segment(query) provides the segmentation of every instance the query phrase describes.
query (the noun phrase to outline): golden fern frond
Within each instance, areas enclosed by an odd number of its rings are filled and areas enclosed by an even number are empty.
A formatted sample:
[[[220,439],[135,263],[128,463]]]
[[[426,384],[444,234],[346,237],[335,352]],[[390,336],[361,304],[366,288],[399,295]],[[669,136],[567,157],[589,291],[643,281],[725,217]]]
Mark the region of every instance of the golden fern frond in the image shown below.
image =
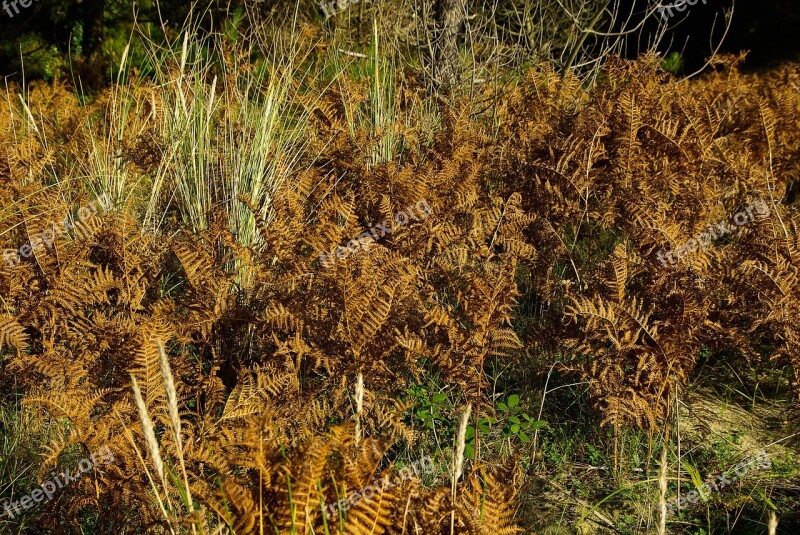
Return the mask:
[[[490,336],[492,353],[498,355],[505,355],[514,350],[522,348],[523,346],[518,336],[514,330],[509,328],[497,328],[490,331]]]
[[[485,469],[479,473],[473,472],[467,479],[466,484],[459,489],[458,500],[456,506],[456,521],[463,532],[484,535],[515,535],[523,531],[517,525],[515,521],[515,497],[518,492],[518,484],[515,477],[516,467],[507,467],[495,473]]]
[[[190,247],[187,243],[177,242],[173,244],[172,249],[183,267],[188,283],[197,291],[202,291],[204,284],[210,277],[214,270],[212,264],[211,259],[203,253],[200,247]]]
[[[136,335],[137,344],[129,372],[134,374],[140,387],[146,405],[150,407],[160,401],[165,402],[163,386],[159,361],[158,340],[167,341],[171,339],[172,332],[168,325],[159,321],[151,321],[141,326]]]
[[[742,267],[744,272],[749,276],[762,278],[770,283],[768,289],[769,293],[774,293],[776,289],[781,298],[790,295],[797,286],[798,280],[798,269],[791,266],[784,260],[779,257],[773,266],[761,260],[748,260],[744,261]]]
[[[302,533],[308,533],[308,525],[313,526],[319,513],[320,502],[325,496],[319,491],[319,486],[323,479],[328,462],[328,456],[331,450],[332,441],[324,438],[314,438],[305,452],[302,464],[297,467],[298,471],[288,478],[291,488],[292,500],[294,511],[294,525],[302,527]]]
[[[391,527],[395,527],[400,519],[399,513],[401,510],[400,506],[406,502],[405,497],[411,490],[407,484],[403,492],[392,486],[391,472],[387,470],[375,484],[371,484],[359,489],[360,500],[348,510],[344,524],[344,532],[353,535],[380,534],[387,533]]]
[[[95,235],[99,232],[103,224],[103,219],[99,216],[95,214],[91,214],[90,216],[84,219],[76,221],[74,227],[74,232],[76,241],[87,242],[93,239]]]
[[[241,377],[231,393],[225,403],[222,414],[217,423],[219,424],[225,420],[242,418],[259,412],[264,403],[266,390],[258,387],[257,382],[253,375],[248,373]]]
[[[0,351],[2,351],[4,345],[16,348],[21,351],[24,350],[29,341],[29,337],[25,331],[25,329],[17,320],[14,316],[6,315],[0,315]]]
[[[625,243],[620,243],[615,247],[611,261],[614,276],[608,282],[610,288],[615,301],[618,304],[623,302],[625,295],[625,288],[628,276],[628,261]]]
[[[623,118],[622,120],[623,130],[620,134],[620,141],[619,148],[624,174],[624,184],[629,186],[632,176],[632,172],[635,165],[634,160],[634,156],[638,151],[638,133],[642,125],[640,113],[636,103],[636,96],[631,90],[625,90],[619,96],[618,106]]]
[[[217,423],[227,420],[237,419],[260,413],[268,406],[268,400],[270,396],[275,398],[297,392],[299,388],[296,373],[292,370],[282,372],[270,367],[266,367],[250,372],[244,372],[224,405],[223,412]]]
[[[281,302],[271,304],[267,310],[262,315],[261,320],[266,324],[273,327],[277,327],[278,329],[302,332],[304,328],[304,322],[299,318],[290,312]]]
[[[399,257],[393,254],[385,253],[385,263],[381,271],[365,271],[361,276],[346,283],[345,290],[345,313],[346,327],[350,343],[357,354],[368,344],[386,322],[393,306],[405,296],[416,279],[415,270]],[[365,260],[365,268],[374,266],[373,262],[377,263],[378,255],[376,254]]]

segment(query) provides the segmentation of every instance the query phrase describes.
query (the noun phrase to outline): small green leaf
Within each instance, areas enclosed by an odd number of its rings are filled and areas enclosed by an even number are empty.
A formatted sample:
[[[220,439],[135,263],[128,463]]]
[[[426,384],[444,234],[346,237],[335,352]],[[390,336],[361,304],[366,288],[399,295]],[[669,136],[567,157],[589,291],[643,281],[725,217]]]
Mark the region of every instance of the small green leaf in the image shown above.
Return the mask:
[[[511,426],[511,432],[515,434],[518,434],[520,431],[520,425],[516,424],[515,424]]]
[[[510,416],[509,418],[509,422],[511,422],[513,424],[517,424],[517,425],[521,424],[521,422],[519,418],[515,416]]]
[[[473,446],[469,444],[465,444],[465,450],[464,448],[465,456],[469,459],[474,459],[474,455],[475,451]]]
[[[535,430],[547,426],[547,422],[543,420],[537,420],[531,423],[531,429]]]
[[[431,399],[432,403],[440,403],[443,401],[447,399],[447,395],[444,393],[434,395]]]
[[[518,435],[518,436],[523,443],[529,443],[531,439],[530,438],[525,432],[520,432]]]
[[[509,409],[509,407],[505,404],[501,402],[498,403],[498,408],[502,411],[507,412]]]
[[[520,397],[517,394],[509,396],[508,401],[508,407],[512,408],[518,405]]]

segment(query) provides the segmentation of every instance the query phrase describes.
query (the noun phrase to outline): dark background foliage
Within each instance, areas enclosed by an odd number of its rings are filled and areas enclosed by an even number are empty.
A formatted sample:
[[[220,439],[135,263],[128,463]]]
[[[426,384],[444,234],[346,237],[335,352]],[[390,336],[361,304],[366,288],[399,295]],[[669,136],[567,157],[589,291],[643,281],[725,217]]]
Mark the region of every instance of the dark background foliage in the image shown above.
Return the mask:
[[[797,30],[800,25],[800,2],[792,0],[707,0],[705,5],[700,1],[686,9],[680,17],[676,15],[673,19],[677,25],[669,32],[665,42],[664,51],[678,51],[682,54],[686,70],[691,72],[702,67],[712,50],[709,43],[713,27],[713,41],[716,46],[723,33],[724,27],[723,11],[734,7],[732,23],[719,52],[738,53],[742,51],[749,51],[744,69],[757,70],[771,67],[783,61],[800,59],[800,35]],[[666,4],[675,2],[662,2]]]
[[[135,14],[141,29],[157,40],[177,28],[185,18],[192,4],[178,0],[132,2],[128,0],[34,0],[27,9],[18,5],[19,14],[10,17],[11,5],[0,10],[0,75],[21,82],[23,70],[26,80],[57,78],[79,80],[84,89],[102,85],[110,79],[113,68],[112,58],[118,58],[129,39]],[[750,51],[744,68],[757,70],[800,57],[800,39],[796,30],[800,23],[800,4],[794,0],[740,0],[735,3],[733,22],[719,52]],[[723,10],[730,8],[733,0],[707,0],[705,5],[700,1],[669,20],[671,25],[660,48],[664,54],[679,52],[682,60],[682,72],[691,73],[702,66],[720,39],[724,28]],[[207,28],[210,23],[220,27],[229,13],[242,13],[245,8],[254,8],[262,13],[293,12],[295,3],[284,0],[250,2],[217,0],[198,4]],[[656,25],[654,19],[642,34],[628,40],[627,56],[635,57]],[[299,11],[309,18],[322,18],[313,2],[302,2]],[[641,1],[629,0],[621,7],[624,14],[632,4],[644,7]]]

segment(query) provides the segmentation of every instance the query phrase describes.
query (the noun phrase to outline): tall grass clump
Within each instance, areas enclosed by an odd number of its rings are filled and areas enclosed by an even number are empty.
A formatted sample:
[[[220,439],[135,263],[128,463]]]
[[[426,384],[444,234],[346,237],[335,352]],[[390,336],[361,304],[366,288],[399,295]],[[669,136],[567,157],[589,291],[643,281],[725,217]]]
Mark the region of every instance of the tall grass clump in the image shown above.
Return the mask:
[[[126,204],[142,177],[137,174],[133,168],[132,162],[124,157],[123,150],[126,141],[140,135],[148,128],[151,115],[146,113],[143,108],[148,103],[139,96],[140,83],[128,76],[130,43],[124,48],[116,78],[108,93],[100,98],[99,103],[104,109],[102,116],[88,115],[85,120],[86,136],[81,136],[80,143],[85,143],[86,158],[75,157],[80,166],[80,178],[85,187],[96,200],[107,194],[114,204]],[[80,92],[78,97],[84,101],[87,97]]]
[[[158,169],[147,212],[149,227],[157,229],[167,212],[174,208],[184,224],[195,231],[206,230],[213,210],[225,211],[229,227],[241,246],[256,246],[260,240],[256,227],[256,216],[269,222],[271,201],[276,190],[302,164],[305,145],[303,138],[308,117],[308,109],[300,104],[302,85],[310,73],[300,70],[305,57],[297,45],[292,53],[277,58],[245,44],[228,45],[222,40],[200,37],[186,30],[179,46],[168,49],[165,60],[157,61],[164,53],[151,43],[158,101],[159,134],[165,150],[164,159]],[[242,60],[253,56],[260,58],[254,62]],[[248,206],[259,207],[257,216]]]

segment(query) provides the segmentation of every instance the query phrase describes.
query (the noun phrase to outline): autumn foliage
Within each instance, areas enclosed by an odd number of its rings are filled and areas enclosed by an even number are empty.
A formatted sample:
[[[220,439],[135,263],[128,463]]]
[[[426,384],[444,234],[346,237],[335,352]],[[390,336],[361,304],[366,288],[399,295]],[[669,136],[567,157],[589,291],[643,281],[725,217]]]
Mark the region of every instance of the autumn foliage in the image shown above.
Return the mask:
[[[651,57],[634,62],[612,61],[589,90],[572,78],[535,70],[497,96],[493,88],[470,103],[439,104],[440,127],[431,132],[408,120],[375,129],[348,127],[352,109],[365,103],[366,82],[348,80],[297,101],[308,117],[300,159],[266,202],[213,189],[207,225],[192,229],[171,199],[171,166],[156,117],[167,112],[154,88],[141,84],[139,104],[120,139],[107,139],[85,125],[113,113],[111,89],[84,107],[67,87],[37,85],[22,106],[12,88],[0,113],[0,246],[14,250],[98,197],[90,185],[89,147],[103,145],[135,178],[127,190],[112,192],[115,209],[89,217],[18,263],[0,262],[2,381],[12,382],[24,393],[22,403],[66,424],[46,445],[41,474],[56,466],[70,446],[92,452],[108,444],[117,460],[44,507],[44,528],[85,507],[98,511],[106,533],[196,529],[209,534],[222,525],[240,533],[451,533],[515,533],[515,496],[520,474],[512,462],[474,461],[453,501],[448,485],[426,487],[416,477],[360,504],[329,526],[321,508],[392,468],[391,447],[417,438],[403,418],[402,394],[411,382],[433,372],[481,411],[490,411],[486,364],[497,358],[540,372],[551,366],[548,355],[561,351],[563,371],[590,382],[591,400],[603,424],[653,430],[664,422],[673,396],[691,375],[701,348],[739,351],[750,359],[769,359],[793,366],[800,397],[800,243],[797,196],[800,179],[800,92],[800,69],[795,65],[757,76],[740,73],[733,58],[718,62],[715,71],[696,81],[675,81]],[[771,213],[670,266],[656,257],[761,198]],[[131,390],[131,374],[136,378],[167,464],[171,527],[160,509],[144,467],[154,471]],[[321,264],[320,253],[329,253],[422,199],[429,203],[430,215],[410,221],[328,267]],[[179,446],[170,432],[170,409],[159,363],[158,341],[163,341],[174,380],[183,437]],[[165,176],[161,223],[154,228],[139,210],[155,176]],[[232,203],[252,214],[258,237],[246,244],[228,223]],[[353,388],[359,372],[365,381],[361,441],[354,434]],[[399,114],[415,108],[426,97],[410,82],[395,99]],[[401,150],[383,162],[374,156],[388,127]],[[224,183],[221,149],[208,149],[209,176]],[[180,447],[195,504],[181,505]]]

